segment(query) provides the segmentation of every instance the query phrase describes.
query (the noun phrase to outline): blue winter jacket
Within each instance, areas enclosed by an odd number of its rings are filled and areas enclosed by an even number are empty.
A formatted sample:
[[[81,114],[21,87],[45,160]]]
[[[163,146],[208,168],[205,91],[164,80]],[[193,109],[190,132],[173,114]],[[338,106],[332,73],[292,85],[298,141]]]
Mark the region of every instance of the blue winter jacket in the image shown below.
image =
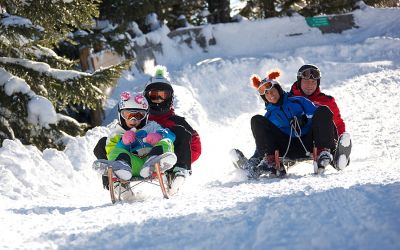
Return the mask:
[[[304,97],[300,96],[288,96],[288,93],[284,92],[281,98],[283,98],[281,104],[276,104],[266,103],[266,109],[267,111],[264,116],[284,133],[290,135],[291,130],[290,121],[296,116],[299,120],[303,114],[308,118],[306,124],[301,127],[300,137],[310,132],[311,128],[311,120],[315,111],[317,107],[310,101]],[[292,131],[292,137],[296,136]]]

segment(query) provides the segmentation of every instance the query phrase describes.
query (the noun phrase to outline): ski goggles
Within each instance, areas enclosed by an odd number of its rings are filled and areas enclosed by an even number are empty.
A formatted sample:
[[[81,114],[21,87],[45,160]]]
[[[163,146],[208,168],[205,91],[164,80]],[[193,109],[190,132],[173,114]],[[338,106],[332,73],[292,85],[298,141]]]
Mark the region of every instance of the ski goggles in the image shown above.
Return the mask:
[[[147,115],[147,113],[146,111],[130,110],[123,110],[121,111],[121,115],[125,120],[134,121],[140,121],[144,119]]]
[[[261,82],[260,86],[258,87],[258,91],[260,95],[265,95],[265,93],[273,88],[275,84],[277,84],[276,82],[268,79],[263,79]]]
[[[321,74],[320,70],[312,68],[308,68],[310,69],[306,69],[298,73],[298,77],[299,77],[306,80],[311,79],[317,80],[321,78]]]
[[[160,99],[164,101],[170,98],[171,96],[171,91],[169,90],[150,90],[149,92],[148,90],[147,96],[152,100],[156,100]]]

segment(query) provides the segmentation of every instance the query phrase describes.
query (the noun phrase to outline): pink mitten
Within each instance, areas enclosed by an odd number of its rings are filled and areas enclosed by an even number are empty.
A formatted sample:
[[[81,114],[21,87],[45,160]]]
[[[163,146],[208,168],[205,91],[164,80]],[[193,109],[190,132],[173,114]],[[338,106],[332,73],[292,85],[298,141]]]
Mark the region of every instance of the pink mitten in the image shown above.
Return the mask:
[[[158,133],[150,133],[146,136],[145,141],[146,142],[150,144],[153,145],[160,141],[162,139],[162,135]]]
[[[127,131],[123,134],[122,139],[123,144],[128,145],[134,142],[135,140],[136,133],[134,131],[130,130]]]

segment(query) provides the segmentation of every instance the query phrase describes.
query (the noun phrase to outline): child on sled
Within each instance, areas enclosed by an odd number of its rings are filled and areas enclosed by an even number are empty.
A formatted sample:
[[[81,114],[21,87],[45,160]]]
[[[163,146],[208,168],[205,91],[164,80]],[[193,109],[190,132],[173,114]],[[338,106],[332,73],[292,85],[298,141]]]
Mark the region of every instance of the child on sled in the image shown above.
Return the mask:
[[[157,123],[153,121],[148,121],[149,106],[145,97],[140,93],[136,93],[122,92],[118,107],[118,122],[106,140],[105,150],[108,161],[113,161],[112,165],[114,174],[120,179],[125,180],[129,180],[133,177],[141,177],[145,178],[149,177],[154,169],[154,164],[160,162],[161,171],[163,172],[173,167],[177,159],[174,153],[174,146],[175,134],[168,129],[164,129]]]

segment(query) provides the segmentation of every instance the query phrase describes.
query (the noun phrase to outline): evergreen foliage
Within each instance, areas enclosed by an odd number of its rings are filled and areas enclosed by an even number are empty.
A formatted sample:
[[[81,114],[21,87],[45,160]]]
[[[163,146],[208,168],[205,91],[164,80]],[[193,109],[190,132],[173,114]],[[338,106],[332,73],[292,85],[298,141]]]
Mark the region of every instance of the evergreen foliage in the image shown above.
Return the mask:
[[[134,34],[130,35],[127,29],[130,27],[123,25],[110,25],[113,28],[108,27],[101,29],[94,28],[88,33],[84,35],[75,35],[69,42],[73,41],[72,44],[78,44],[82,47],[87,46],[85,47],[93,48],[93,52],[97,52],[108,49],[116,52],[120,55],[122,55],[130,59],[134,58],[133,46],[131,43]]]
[[[340,14],[346,13],[354,10],[357,6],[358,0],[247,0],[246,5],[240,12],[239,14],[250,19],[256,19],[283,16],[290,16],[296,12],[306,17],[319,15]],[[364,2],[369,5],[379,7],[396,7],[400,6],[399,1],[393,0],[365,0]]]
[[[247,18],[252,19],[268,18],[273,17],[290,15],[293,13],[293,9],[294,5],[300,2],[305,2],[302,0],[248,0],[245,7],[241,10],[239,14]]]
[[[400,1],[398,0],[364,0],[364,2],[368,5],[376,7],[400,7]]]
[[[49,47],[63,38],[70,32],[79,27],[85,27],[90,28],[93,22],[93,18],[98,16],[98,6],[101,0],[76,0],[72,1],[36,0],[26,0],[22,1],[14,0],[1,0],[0,5],[4,6],[9,14],[29,18],[33,24],[37,25],[43,28],[42,37],[38,42],[43,45]]]
[[[69,1],[37,0],[0,0],[0,6],[7,12],[0,14],[0,136],[0,146],[4,139],[18,139],[25,144],[32,144],[43,150],[48,147],[63,148],[66,138],[83,134],[88,127],[87,124],[79,123],[70,117],[61,114],[67,114],[67,108],[75,105],[93,109],[98,108],[99,104],[105,99],[104,90],[109,87],[114,85],[122,70],[128,67],[128,62],[89,74],[77,71],[77,63],[58,56],[51,48],[61,39],[74,30],[86,28],[90,28],[93,24],[93,18],[98,15],[98,5],[100,1],[79,0]],[[35,123],[28,119],[29,115],[28,104],[39,95],[49,100],[54,108],[58,112],[56,122],[48,124]],[[17,79],[14,84],[13,79]]]
[[[162,0],[157,1],[151,0],[104,0],[100,6],[100,19],[103,20],[107,19],[119,25],[126,26],[129,22],[134,21],[138,24],[141,30],[146,30],[145,19],[148,14],[152,12],[157,13],[156,6],[160,6],[162,5],[166,7],[168,6],[168,1]]]
[[[159,19],[167,24],[170,29],[175,29],[183,26],[178,22],[181,15],[185,16],[188,22],[193,25],[199,25],[204,23],[204,21],[200,14],[207,6],[207,0],[193,0],[189,1],[185,0],[104,0],[100,6],[100,19],[107,19],[122,26],[121,29],[125,29],[128,24],[133,21],[137,23],[142,31],[146,33],[152,30],[150,28],[146,23],[146,16],[151,13],[156,13]]]
[[[357,0],[336,0],[332,1],[320,0],[306,0],[306,6],[298,12],[302,15],[307,17],[310,16],[314,16],[322,14],[327,14],[325,15],[334,14],[341,14],[345,13],[350,12],[356,8],[356,4]]]
[[[225,23],[230,22],[231,18],[230,17],[230,1],[228,0],[208,0],[208,9],[210,13],[208,17],[208,21],[211,23]]]
[[[207,19],[201,14],[203,10],[207,9],[207,1],[203,0],[194,0],[190,1],[180,0],[171,0],[171,7],[167,11],[167,15],[163,15],[161,20],[165,20],[168,26],[172,29],[180,28],[182,25],[179,19],[180,16],[184,16],[188,23],[192,25],[201,25],[206,23]]]

